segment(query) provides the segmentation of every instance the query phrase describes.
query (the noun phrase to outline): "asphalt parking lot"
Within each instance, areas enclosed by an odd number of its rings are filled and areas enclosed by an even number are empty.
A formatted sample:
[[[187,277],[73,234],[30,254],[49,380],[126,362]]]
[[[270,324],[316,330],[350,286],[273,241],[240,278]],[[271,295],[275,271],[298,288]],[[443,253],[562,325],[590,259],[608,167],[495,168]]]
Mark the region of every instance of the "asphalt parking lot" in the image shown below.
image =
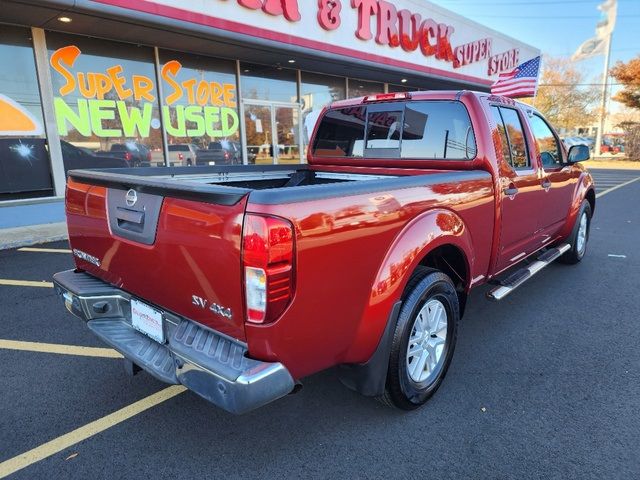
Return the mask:
[[[640,478],[640,310],[637,299],[640,288],[640,180],[640,171],[594,171],[599,195],[586,258],[578,266],[552,265],[499,304],[487,302],[484,288],[474,291],[461,326],[453,364],[441,389],[425,408],[409,413],[392,410],[343,388],[332,370],[306,379],[302,391],[242,417],[229,415],[179,387],[168,387],[146,374],[126,377],[120,360],[64,309],[47,282],[55,272],[73,267],[65,242],[37,246],[40,250],[6,250],[0,254],[0,477],[101,479],[182,478],[590,478]]]

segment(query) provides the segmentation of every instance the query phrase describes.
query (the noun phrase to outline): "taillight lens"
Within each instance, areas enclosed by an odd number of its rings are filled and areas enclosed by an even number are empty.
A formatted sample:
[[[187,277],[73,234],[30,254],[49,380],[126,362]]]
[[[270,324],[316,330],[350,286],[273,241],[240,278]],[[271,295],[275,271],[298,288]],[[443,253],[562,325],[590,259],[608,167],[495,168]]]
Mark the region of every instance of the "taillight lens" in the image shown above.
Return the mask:
[[[229,153],[225,151],[224,153],[224,157],[227,161],[229,158]]]
[[[184,155],[182,153],[178,153],[178,158],[181,162],[184,158]]]
[[[292,224],[287,220],[276,217],[247,214],[243,230],[243,263],[245,284],[246,318],[249,323],[268,323],[274,321],[282,314],[289,304],[293,296],[294,288],[294,232]]]
[[[130,161],[132,157],[131,153],[130,152],[126,152],[124,158],[126,161]]]

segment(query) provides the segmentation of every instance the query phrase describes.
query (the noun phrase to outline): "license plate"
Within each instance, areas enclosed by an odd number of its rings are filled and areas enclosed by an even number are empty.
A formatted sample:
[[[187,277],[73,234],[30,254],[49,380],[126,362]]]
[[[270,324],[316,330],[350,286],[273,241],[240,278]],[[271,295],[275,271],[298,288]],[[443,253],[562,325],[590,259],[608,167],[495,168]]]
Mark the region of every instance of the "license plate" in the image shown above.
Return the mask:
[[[134,299],[131,299],[131,310],[132,326],[137,330],[160,343],[164,343],[164,335],[162,317],[162,313],[150,306],[144,303]]]

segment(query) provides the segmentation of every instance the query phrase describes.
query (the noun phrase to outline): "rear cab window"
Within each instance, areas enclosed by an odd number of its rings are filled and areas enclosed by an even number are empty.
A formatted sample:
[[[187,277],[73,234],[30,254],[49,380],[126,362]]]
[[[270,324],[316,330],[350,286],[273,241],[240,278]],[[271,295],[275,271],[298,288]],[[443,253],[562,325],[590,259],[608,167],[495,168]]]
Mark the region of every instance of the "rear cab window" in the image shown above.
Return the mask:
[[[471,160],[475,158],[477,151],[474,133],[469,115],[463,104],[458,101],[434,100],[380,103],[331,110],[326,113],[319,125],[312,151],[314,155],[319,157],[366,158],[390,158],[424,160]]]

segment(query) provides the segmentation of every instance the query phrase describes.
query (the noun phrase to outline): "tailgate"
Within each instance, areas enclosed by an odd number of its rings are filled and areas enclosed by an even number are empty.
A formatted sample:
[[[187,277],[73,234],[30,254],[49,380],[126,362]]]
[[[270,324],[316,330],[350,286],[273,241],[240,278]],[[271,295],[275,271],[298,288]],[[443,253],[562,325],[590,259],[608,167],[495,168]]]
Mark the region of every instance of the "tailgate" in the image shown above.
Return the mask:
[[[77,171],[71,173],[67,187],[66,207],[70,241],[77,267],[151,304],[198,322],[237,339],[244,340],[244,307],[241,270],[241,245],[242,223],[248,192],[243,189],[190,184],[174,181],[101,172]]]

